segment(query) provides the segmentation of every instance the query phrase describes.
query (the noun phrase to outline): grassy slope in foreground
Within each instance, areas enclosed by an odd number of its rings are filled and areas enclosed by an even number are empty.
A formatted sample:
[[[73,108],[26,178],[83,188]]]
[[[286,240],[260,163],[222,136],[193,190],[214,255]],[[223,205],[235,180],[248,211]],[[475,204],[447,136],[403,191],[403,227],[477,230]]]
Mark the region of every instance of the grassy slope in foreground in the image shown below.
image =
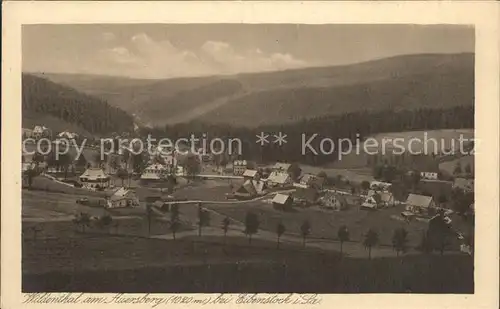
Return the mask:
[[[473,260],[470,256],[454,255],[418,255],[399,258],[362,259],[338,258],[335,254],[294,248],[275,249],[274,243],[256,243],[252,246],[231,244],[224,247],[219,244],[197,243],[190,241],[164,241],[118,237],[99,237],[72,239],[58,243],[54,240],[35,242],[25,240],[23,247],[23,292],[75,291],[82,292],[165,292],[169,293],[204,292],[248,293],[255,292],[350,293],[386,292],[401,293],[410,291],[416,293],[474,293]],[[48,264],[53,264],[52,271],[46,272]]]

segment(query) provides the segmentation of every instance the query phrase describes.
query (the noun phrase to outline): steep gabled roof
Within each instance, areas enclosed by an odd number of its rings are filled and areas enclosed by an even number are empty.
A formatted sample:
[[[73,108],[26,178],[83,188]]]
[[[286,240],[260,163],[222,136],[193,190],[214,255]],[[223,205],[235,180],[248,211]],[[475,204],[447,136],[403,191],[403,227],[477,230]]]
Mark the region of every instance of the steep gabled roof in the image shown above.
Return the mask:
[[[243,174],[244,177],[255,177],[258,173],[258,171],[257,170],[247,169]]]
[[[110,177],[100,168],[89,168],[79,177],[82,178],[101,179],[105,179]]]
[[[268,180],[269,181],[280,184],[284,184],[288,181],[290,176],[286,173],[282,172],[273,172],[269,175]]]
[[[277,194],[276,194],[272,201],[274,203],[280,204],[283,205],[287,203],[292,198],[288,195],[279,193]]]
[[[291,165],[292,164],[286,163],[277,162],[274,166],[273,169],[278,170],[284,171],[286,172],[290,169]]]
[[[432,202],[433,198],[431,196],[427,196],[415,194],[409,194],[408,198],[407,199],[406,204],[409,205],[421,207],[426,207],[426,208],[430,206]]]

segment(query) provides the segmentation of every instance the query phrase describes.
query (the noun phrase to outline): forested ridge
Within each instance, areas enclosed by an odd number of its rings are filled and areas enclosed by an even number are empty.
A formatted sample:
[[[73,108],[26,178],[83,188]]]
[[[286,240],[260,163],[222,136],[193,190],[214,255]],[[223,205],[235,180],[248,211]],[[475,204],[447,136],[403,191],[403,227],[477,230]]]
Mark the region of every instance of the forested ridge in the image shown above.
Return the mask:
[[[260,126],[254,129],[221,124],[210,124],[199,122],[192,122],[144,130],[143,135],[150,134],[156,138],[168,138],[174,140],[181,138],[189,138],[193,133],[198,139],[205,135],[208,141],[215,138],[226,140],[230,138],[239,138],[242,142],[243,158],[264,162],[287,161],[314,165],[318,165],[333,161],[336,157],[338,148],[331,154],[317,155],[311,152],[302,153],[303,139],[307,140],[314,134],[318,134],[310,144],[314,149],[319,149],[319,144],[322,138],[329,138],[335,141],[339,139],[348,138],[353,141],[365,138],[376,133],[447,129],[474,128],[474,105],[448,108],[423,108],[403,111],[385,110],[376,112],[368,111],[357,112],[334,116],[325,116],[289,124]],[[262,132],[270,134],[269,138],[270,143],[264,146],[256,143],[256,136]],[[273,143],[274,139],[273,135],[279,132],[286,134],[287,143],[280,146]]]
[[[27,74],[22,74],[22,111],[27,113],[32,112],[47,114],[79,126],[93,134],[104,134],[114,132],[132,131],[133,127],[133,117],[119,108],[111,106],[105,101],[79,92],[71,88],[57,84],[46,79]],[[50,124],[41,124],[40,125],[50,126]]]

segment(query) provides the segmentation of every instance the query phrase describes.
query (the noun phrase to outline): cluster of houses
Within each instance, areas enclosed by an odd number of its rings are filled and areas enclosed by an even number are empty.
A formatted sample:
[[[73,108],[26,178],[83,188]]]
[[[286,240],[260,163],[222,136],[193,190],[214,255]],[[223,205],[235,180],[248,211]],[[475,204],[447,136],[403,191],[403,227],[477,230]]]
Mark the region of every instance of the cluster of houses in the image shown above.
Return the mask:
[[[50,128],[46,127],[43,125],[36,125],[33,129],[25,128],[22,129],[22,138],[24,139],[28,138],[32,138],[36,140],[43,138],[48,138],[52,140],[53,136],[53,132]],[[62,139],[62,138],[70,140],[78,138],[80,136],[76,133],[72,132],[68,130],[66,130],[59,133],[55,136],[56,140],[58,139]]]
[[[271,201],[274,207],[278,209],[288,209],[294,206],[306,206],[319,205],[325,209],[338,210],[342,210],[347,208],[348,204],[346,199],[343,195],[333,191],[324,190],[324,178],[319,176],[307,173],[297,177],[294,164],[276,162],[271,168],[267,175],[262,175],[262,172],[255,169],[248,169],[249,164],[244,160],[233,162],[234,174],[238,174],[243,176],[244,180],[242,184],[234,190],[231,196],[237,199],[252,199],[266,194],[271,191],[276,191],[280,190],[281,193],[277,193]],[[243,170],[242,166],[247,167]]]
[[[40,139],[43,138],[52,138],[52,131],[48,128],[42,125],[35,125],[33,129],[23,128],[22,131],[22,135],[23,139],[26,138]]]

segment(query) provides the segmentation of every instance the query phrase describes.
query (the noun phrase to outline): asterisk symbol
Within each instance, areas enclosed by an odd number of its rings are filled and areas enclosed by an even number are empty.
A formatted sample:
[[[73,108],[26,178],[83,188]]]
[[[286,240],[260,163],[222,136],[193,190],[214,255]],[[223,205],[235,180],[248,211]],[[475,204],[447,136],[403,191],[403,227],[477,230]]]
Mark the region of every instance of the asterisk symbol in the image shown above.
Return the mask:
[[[275,139],[274,143],[278,143],[281,147],[281,145],[287,143],[286,139],[287,135],[282,133],[283,132],[279,132],[278,135],[274,135]]]
[[[262,146],[267,143],[269,143],[270,142],[266,139],[270,136],[269,135],[264,133],[265,132],[261,132],[260,135],[256,135],[257,139],[256,143],[261,145]]]

